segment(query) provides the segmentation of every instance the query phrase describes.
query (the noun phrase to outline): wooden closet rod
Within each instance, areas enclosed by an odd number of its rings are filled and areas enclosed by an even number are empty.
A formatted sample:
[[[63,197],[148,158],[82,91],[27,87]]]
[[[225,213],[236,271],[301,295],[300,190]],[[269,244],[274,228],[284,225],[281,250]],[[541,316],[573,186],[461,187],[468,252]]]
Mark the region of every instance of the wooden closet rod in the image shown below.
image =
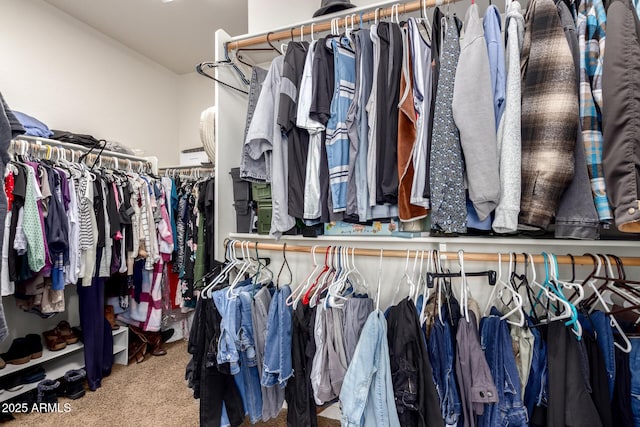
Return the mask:
[[[312,24],[314,33],[331,30],[331,19],[323,21],[309,23],[289,29],[229,42],[226,46],[227,51],[229,51],[286,39],[296,38],[301,36],[301,29],[303,35],[307,35],[311,34]],[[343,20],[347,16],[355,15],[354,19],[354,23],[359,25],[366,21],[373,21],[377,15],[378,19],[391,16],[393,5],[385,8],[377,8],[378,12],[374,11],[363,13],[362,16],[358,13],[350,13],[348,9],[340,18]],[[418,0],[404,3],[398,2],[398,13],[404,14],[421,10],[423,2],[426,2],[426,7],[433,7],[441,3],[435,0]],[[441,4],[453,3],[457,0],[443,0]],[[344,26],[342,22],[340,26]]]
[[[255,249],[269,251],[277,251],[282,252],[284,248],[287,252],[306,253],[311,253],[313,247],[309,246],[293,245],[286,244],[286,250],[284,244],[266,243],[261,243],[226,239],[225,246],[230,242],[234,242],[234,247],[239,249],[241,243],[248,244],[249,249]],[[490,262],[499,262],[498,253],[488,253],[464,252],[464,261]],[[407,254],[406,250],[383,249],[383,257],[406,258]],[[380,249],[371,249],[355,248],[355,255],[376,257],[380,257]],[[592,266],[593,262],[592,258],[588,256],[577,256],[573,255],[573,261],[575,265],[585,265]],[[621,257],[624,266],[633,267],[640,266],[640,257]],[[572,261],[571,257],[566,255],[556,255],[558,264],[572,265]],[[458,252],[440,252],[440,257],[449,260],[458,260]],[[545,263],[542,255],[533,255],[534,263],[539,264]],[[327,250],[328,246],[318,246],[316,249],[316,255],[324,254]],[[502,262],[509,262],[509,253],[501,253]],[[415,249],[410,249],[410,257],[416,256],[416,250],[418,250],[418,257],[421,253],[421,249]],[[524,262],[524,254],[518,253],[516,257],[517,262]],[[489,239],[487,243],[491,243]]]

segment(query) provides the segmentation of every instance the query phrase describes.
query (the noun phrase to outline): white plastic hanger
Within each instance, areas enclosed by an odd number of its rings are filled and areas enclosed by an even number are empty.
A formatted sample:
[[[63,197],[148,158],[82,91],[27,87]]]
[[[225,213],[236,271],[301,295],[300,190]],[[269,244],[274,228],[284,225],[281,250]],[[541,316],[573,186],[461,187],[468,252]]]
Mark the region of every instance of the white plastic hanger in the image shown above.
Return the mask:
[[[314,245],[311,250],[312,268],[310,272],[300,283],[292,292],[286,300],[286,305],[296,307],[298,302],[303,295],[311,284],[311,281],[317,272],[320,266],[318,265],[316,257],[316,252],[318,245]]]
[[[380,252],[379,264],[378,273],[377,289],[376,298],[376,311],[379,311],[380,301],[381,280],[382,274],[382,266],[383,254],[383,250],[381,247]]]
[[[406,256],[406,260],[405,265],[404,272],[400,279],[397,283],[391,304],[393,306],[396,302],[396,298],[398,295],[402,284],[406,282],[409,286],[413,290],[414,284],[410,274],[408,270],[410,255],[410,250],[407,249]]]
[[[468,285],[464,268],[464,251],[459,249],[458,254],[458,260],[460,268],[461,280],[461,298],[460,298],[462,314],[466,321],[469,322],[468,306],[468,302],[469,294]]]
[[[431,290],[428,286],[426,278],[425,279],[426,273],[424,276],[422,273],[422,262],[421,267],[420,273],[421,279],[423,283],[423,302],[419,318],[420,318],[420,326],[424,325],[428,317],[426,308],[429,300]],[[432,271],[433,258],[433,254],[431,250],[428,251],[427,266],[427,272]],[[422,257],[425,255],[423,250]]]

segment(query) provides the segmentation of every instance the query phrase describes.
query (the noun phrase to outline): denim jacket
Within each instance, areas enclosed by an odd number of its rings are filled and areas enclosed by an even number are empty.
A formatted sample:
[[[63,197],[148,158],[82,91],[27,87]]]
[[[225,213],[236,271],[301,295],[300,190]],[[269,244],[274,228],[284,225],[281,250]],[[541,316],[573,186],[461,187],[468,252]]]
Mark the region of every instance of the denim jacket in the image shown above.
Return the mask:
[[[345,375],[340,395],[340,400],[342,408],[342,416],[341,423],[343,427],[380,426],[400,426],[395,403],[390,367],[386,320],[380,311],[374,311],[369,316],[362,330],[353,358]]]

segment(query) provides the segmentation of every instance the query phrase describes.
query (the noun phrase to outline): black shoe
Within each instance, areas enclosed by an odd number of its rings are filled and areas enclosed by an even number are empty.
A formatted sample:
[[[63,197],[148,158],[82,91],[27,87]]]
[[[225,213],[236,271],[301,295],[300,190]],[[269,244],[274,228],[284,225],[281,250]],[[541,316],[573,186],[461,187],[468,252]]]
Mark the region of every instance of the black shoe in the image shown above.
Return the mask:
[[[172,328],[171,328],[161,331],[161,339],[162,343],[166,343],[174,334],[175,330]]]
[[[4,390],[12,392],[17,391],[23,388],[23,384],[22,379],[20,373],[14,373],[0,378],[0,388],[4,389]]]
[[[13,341],[11,346],[7,352],[1,355],[1,357],[6,363],[11,364],[17,365],[24,364],[30,361],[32,355],[29,344],[25,338],[17,338],[13,340]]]
[[[84,386],[85,379],[86,377],[86,373],[84,369],[80,369],[76,370],[70,370],[65,373],[64,378],[64,389],[62,395],[71,399],[74,400],[78,399],[84,396],[86,392]]]
[[[58,398],[57,394],[60,384],[58,381],[47,379],[45,379],[38,384],[37,388],[38,392],[37,401],[38,404],[45,403],[49,404],[54,403],[58,403]]]
[[[23,384],[30,384],[38,382],[46,378],[46,374],[44,368],[41,366],[35,366],[22,371],[21,372],[21,378]]]
[[[43,353],[43,347],[40,335],[34,334],[28,334],[25,338],[29,350],[31,354],[31,359],[37,359],[41,357]]]

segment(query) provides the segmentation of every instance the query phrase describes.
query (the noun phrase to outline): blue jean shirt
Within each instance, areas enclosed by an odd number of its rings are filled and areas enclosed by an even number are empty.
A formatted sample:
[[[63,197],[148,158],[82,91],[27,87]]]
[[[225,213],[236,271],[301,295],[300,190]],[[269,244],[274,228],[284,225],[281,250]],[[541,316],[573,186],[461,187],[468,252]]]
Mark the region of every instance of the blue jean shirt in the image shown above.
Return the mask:
[[[380,426],[389,427],[400,426],[395,403],[390,367],[386,320],[382,312],[376,310],[370,314],[362,330],[353,358],[345,375],[340,395],[342,410],[341,422],[343,427],[376,427]]]
[[[240,320],[238,306],[239,299],[236,297],[227,298],[228,289],[226,288],[213,292],[213,299],[217,309],[222,317],[220,338],[218,343],[217,364],[229,363],[230,367],[230,374],[235,375],[240,372],[239,361],[239,355],[236,344],[237,329],[240,324]],[[234,289],[234,293],[242,290],[242,288],[251,285],[251,281],[247,280],[239,283]]]

